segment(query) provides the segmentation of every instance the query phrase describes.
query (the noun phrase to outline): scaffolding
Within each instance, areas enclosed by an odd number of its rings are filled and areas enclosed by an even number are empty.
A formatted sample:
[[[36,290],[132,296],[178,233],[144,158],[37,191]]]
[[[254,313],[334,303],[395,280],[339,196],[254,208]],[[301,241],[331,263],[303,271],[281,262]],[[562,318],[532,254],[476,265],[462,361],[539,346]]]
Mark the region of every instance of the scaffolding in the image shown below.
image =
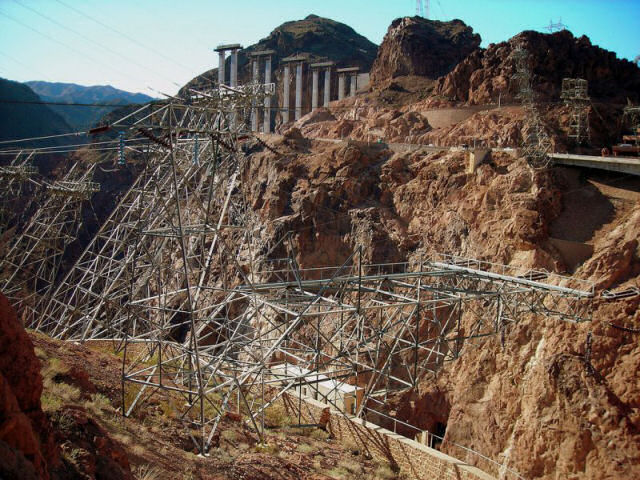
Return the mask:
[[[570,109],[569,138],[573,139],[578,146],[590,143],[590,134],[589,115],[591,107],[591,101],[588,92],[588,84],[587,80],[576,78],[563,78],[562,85],[561,98]]]
[[[525,110],[525,133],[522,145],[522,152],[532,168],[539,169],[548,167],[551,161],[549,155],[552,148],[552,144],[542,120],[536,104],[536,96],[532,86],[532,74],[529,65],[529,54],[520,44],[512,51],[512,57],[515,64],[516,72],[512,78],[516,81],[518,92],[518,96]]]

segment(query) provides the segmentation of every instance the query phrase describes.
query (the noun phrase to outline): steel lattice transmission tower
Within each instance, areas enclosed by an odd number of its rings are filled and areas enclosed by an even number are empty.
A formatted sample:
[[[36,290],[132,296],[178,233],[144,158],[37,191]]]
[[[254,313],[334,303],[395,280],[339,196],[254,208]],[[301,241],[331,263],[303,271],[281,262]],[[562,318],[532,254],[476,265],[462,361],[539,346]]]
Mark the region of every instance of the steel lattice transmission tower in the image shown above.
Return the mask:
[[[82,221],[82,208],[85,202],[100,189],[100,185],[91,181],[95,166],[75,163],[61,180],[45,184],[44,202],[28,221],[21,232],[10,243],[8,251],[0,263],[0,288],[11,301],[15,308],[22,312],[26,323],[30,324],[38,311],[36,306],[54,286],[66,248],[69,244],[75,240]],[[31,174],[33,170],[27,169],[27,173]]]
[[[230,409],[243,414],[247,424],[263,439],[264,413],[283,397],[292,395],[299,406],[307,398],[316,398],[344,413],[377,422],[388,394],[414,389],[426,372],[434,372],[488,335],[496,335],[528,315],[545,315],[576,322],[589,319],[589,301],[594,292],[567,279],[540,272],[526,272],[450,256],[397,264],[367,265],[358,246],[342,264],[305,270],[298,265],[293,232],[281,236],[254,213],[251,191],[255,187],[249,147],[271,148],[248,132],[251,109],[271,89],[262,84],[194,92],[185,100],[145,106],[114,125],[150,138],[146,168],[51,297],[38,328],[62,339],[107,339],[119,342],[123,353],[123,413],[129,415],[159,390],[172,405],[200,453],[206,454],[212,446],[220,420]]]
[[[562,84],[561,98],[571,110],[571,121],[570,125],[569,138],[573,138],[578,146],[590,142],[590,134],[589,115],[591,106],[591,102],[588,93],[588,84],[587,80],[576,78],[564,78]]]
[[[419,16],[428,19],[430,14],[430,0],[416,0],[416,16]]]
[[[632,130],[632,135],[624,138],[634,141],[635,145],[639,148],[638,154],[640,155],[640,106],[627,105],[624,109],[624,116],[630,119],[630,122]]]
[[[525,136],[523,140],[523,154],[533,168],[544,168],[548,166],[550,162],[549,153],[552,147],[551,141],[544,126],[536,104],[535,93],[532,87],[532,76],[529,64],[529,54],[522,46],[518,45],[512,52],[512,57],[515,64],[516,73],[513,77],[517,84],[518,92],[518,98],[520,99],[525,111]]]
[[[35,197],[35,192],[43,185],[38,180],[38,169],[31,164],[31,160],[33,156],[33,151],[25,152],[20,151],[9,165],[0,166],[0,235],[4,233],[10,228],[14,227],[19,228],[24,221],[24,216],[28,213],[29,205]]]

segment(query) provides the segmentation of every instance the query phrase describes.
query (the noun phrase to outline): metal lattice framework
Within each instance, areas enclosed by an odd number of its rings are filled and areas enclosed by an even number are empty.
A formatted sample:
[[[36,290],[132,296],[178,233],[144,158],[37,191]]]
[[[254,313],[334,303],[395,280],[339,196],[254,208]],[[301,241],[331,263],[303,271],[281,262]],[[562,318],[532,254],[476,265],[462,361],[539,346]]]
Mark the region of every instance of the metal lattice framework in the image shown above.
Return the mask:
[[[45,199],[41,207],[33,214],[20,233],[11,240],[6,254],[0,263],[0,289],[22,313],[28,324],[32,321],[33,308],[40,298],[53,287],[67,246],[74,241],[81,224],[83,203],[100,189],[99,185],[91,181],[95,165],[85,165],[77,163],[71,167],[62,180],[46,183]],[[24,175],[31,175],[34,171],[27,167]]]
[[[573,138],[577,146],[590,141],[590,135],[589,116],[591,105],[591,101],[588,92],[588,84],[587,80],[576,78],[564,78],[562,84],[561,98],[571,110],[571,121],[570,125],[569,138]]]
[[[253,86],[194,92],[189,100],[146,106],[117,122],[116,126],[149,138],[145,168],[67,275],[38,307],[38,329],[58,338],[76,340],[113,339],[123,351],[123,411],[127,416],[159,390],[176,399],[178,414],[199,451],[205,455],[211,447],[221,417],[232,408],[245,414],[248,423],[262,439],[265,412],[286,393],[319,398],[344,413],[367,417],[389,393],[413,388],[421,376],[454,360],[485,337],[502,333],[509,325],[529,316],[553,317],[570,321],[588,320],[591,289],[543,272],[520,272],[504,267],[447,256],[412,263],[365,265],[359,248],[338,267],[299,269],[291,238],[287,234],[270,242],[263,238],[265,228],[249,202],[248,156],[243,151],[243,141],[250,138],[248,127],[251,109],[270,89]]]
[[[518,96],[525,110],[526,117],[525,136],[523,140],[523,154],[533,168],[546,168],[550,163],[549,153],[552,148],[552,143],[546,131],[536,104],[535,93],[532,86],[532,76],[529,64],[529,55],[526,49],[521,46],[517,46],[512,52],[512,56],[515,63],[516,72],[513,78],[516,80],[518,89]]]
[[[33,152],[19,152],[9,165],[0,166],[0,235],[4,233],[7,229],[24,222],[24,215],[29,209],[23,203],[31,201],[36,197],[35,192],[43,183],[37,181],[38,171],[31,163]]]
[[[635,144],[639,149],[638,153],[640,156],[640,106],[627,105],[624,110],[624,116],[630,119],[633,134],[630,136],[635,140]]]

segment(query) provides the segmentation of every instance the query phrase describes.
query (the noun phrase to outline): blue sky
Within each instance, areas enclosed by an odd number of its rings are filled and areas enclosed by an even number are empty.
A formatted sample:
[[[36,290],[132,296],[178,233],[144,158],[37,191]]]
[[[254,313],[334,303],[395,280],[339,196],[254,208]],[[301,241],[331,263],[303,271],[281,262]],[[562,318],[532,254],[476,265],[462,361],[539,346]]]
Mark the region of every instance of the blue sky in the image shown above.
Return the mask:
[[[312,13],[344,22],[378,45],[393,18],[415,14],[415,0],[260,0],[99,0],[0,0],[0,76],[18,81],[39,80],[70,82],[86,85],[110,84],[118,88],[159,96],[157,92],[174,93],[193,76],[217,65],[217,58],[211,49],[218,44],[236,42],[249,45],[268,35],[271,30],[285,21],[300,19]],[[525,29],[542,30],[551,21],[562,20],[576,36],[587,34],[593,43],[613,51],[620,57],[631,59],[640,54],[640,0],[431,0],[431,18],[442,20],[460,18],[481,34],[484,46],[507,39]]]

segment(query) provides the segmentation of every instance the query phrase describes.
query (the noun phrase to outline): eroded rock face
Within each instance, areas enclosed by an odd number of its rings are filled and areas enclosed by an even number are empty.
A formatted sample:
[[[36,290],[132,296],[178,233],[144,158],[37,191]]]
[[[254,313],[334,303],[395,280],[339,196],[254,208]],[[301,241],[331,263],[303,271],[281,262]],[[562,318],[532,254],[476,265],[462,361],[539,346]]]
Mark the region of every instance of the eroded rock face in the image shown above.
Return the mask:
[[[481,40],[480,35],[473,33],[473,29],[460,20],[445,22],[430,20],[419,17],[407,17],[397,19],[391,24],[380,48],[371,72],[371,81],[373,86],[380,87],[395,77],[411,75],[425,76],[434,79],[449,73],[462,60],[479,47]]]
[[[12,478],[32,478],[49,479],[48,466],[57,464],[59,456],[50,425],[41,408],[40,397],[42,390],[42,379],[40,375],[40,363],[35,355],[32,343],[16,316],[6,297],[0,294],[0,478],[10,478],[24,469],[24,476],[16,476]]]
[[[464,153],[392,153],[372,144],[313,142],[302,145],[298,133],[273,145],[283,155],[278,158],[267,152],[253,156],[250,176],[255,179],[250,196],[266,226],[264,234],[273,238],[290,229],[297,233],[291,238],[301,268],[340,264],[359,245],[367,263],[415,260],[434,252],[449,252],[527,268],[567,271],[561,257],[548,240],[553,221],[563,212],[568,172],[562,168],[544,172],[531,172],[525,161],[495,151],[490,161],[467,174]],[[507,459],[508,465],[526,478],[550,480],[560,478],[636,478],[640,473],[640,395],[637,372],[640,367],[640,349],[636,334],[614,327],[640,328],[640,297],[616,302],[595,301],[593,321],[575,325],[555,318],[525,315],[505,331],[504,338],[490,337],[468,348],[458,360],[446,364],[436,377],[424,377],[417,388],[389,402],[388,408],[397,412],[397,417],[500,461]],[[611,225],[596,225],[591,239],[595,252],[573,275],[596,282],[596,289],[640,285],[640,249],[635,234],[640,226],[640,205],[632,204],[616,213]],[[585,340],[592,331],[591,371],[585,360]],[[448,453],[474,462],[464,451],[444,448]]]
[[[530,53],[530,67],[533,74],[532,83],[542,100],[559,100],[562,78],[583,78],[589,81],[589,93],[592,98],[616,100],[626,103],[626,97],[636,102],[640,96],[640,69],[634,64],[626,60],[617,58],[615,53],[593,45],[586,36],[575,38],[569,30],[548,34],[531,31],[525,31],[505,42],[489,46],[487,50],[477,50],[460,63],[451,73],[439,79],[434,93],[447,97],[453,100],[477,104],[497,102],[500,95],[503,102],[515,101],[516,87],[513,77],[516,71],[512,54],[515,47],[519,44]]]

